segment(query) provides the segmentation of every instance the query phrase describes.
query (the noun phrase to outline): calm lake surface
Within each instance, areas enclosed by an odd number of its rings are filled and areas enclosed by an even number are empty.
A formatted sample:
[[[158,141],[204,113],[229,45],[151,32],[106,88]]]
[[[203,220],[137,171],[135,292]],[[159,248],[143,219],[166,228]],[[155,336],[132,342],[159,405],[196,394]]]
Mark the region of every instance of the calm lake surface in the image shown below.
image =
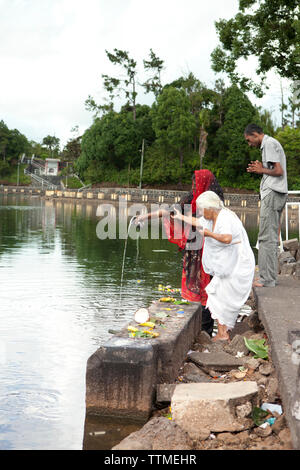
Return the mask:
[[[120,284],[125,240],[101,240],[97,237],[96,228],[100,219],[97,215],[98,202],[48,201],[36,197],[0,196],[0,286],[1,291],[0,324],[0,449],[66,450],[87,448],[108,449],[132,431],[134,427],[121,428],[118,424],[106,423],[99,424],[96,420],[85,421],[85,376],[87,359],[104,342],[110,337],[109,329],[119,329],[132,318],[136,309],[141,306],[147,306],[162,295],[157,288],[159,284],[180,287],[181,273],[181,256],[176,247],[163,238],[156,240],[128,239],[124,269],[123,286],[120,298]],[[257,212],[244,212],[239,214],[248,232],[252,247],[256,244],[257,230]],[[95,438],[99,429],[105,429],[105,436]]]

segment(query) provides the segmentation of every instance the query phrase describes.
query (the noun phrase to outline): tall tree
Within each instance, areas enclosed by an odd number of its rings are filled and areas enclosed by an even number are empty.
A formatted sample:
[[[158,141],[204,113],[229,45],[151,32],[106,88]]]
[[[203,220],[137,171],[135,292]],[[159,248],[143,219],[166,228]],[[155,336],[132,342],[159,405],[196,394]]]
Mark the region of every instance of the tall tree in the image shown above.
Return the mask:
[[[224,123],[216,132],[211,142],[212,146],[210,150],[219,157],[219,163],[221,168],[220,172],[222,177],[227,180],[227,186],[237,181],[246,174],[246,167],[251,155],[251,149],[245,145],[244,130],[247,125],[252,122],[256,122],[260,123],[258,110],[252,104],[246,95],[235,85],[227,89],[224,98],[224,108],[225,110]]]
[[[282,77],[295,81],[300,80],[300,11],[299,0],[239,0],[239,11],[235,17],[228,20],[222,19],[215,24],[221,45],[212,52],[212,68],[217,72],[226,72],[232,80],[246,90],[252,89],[258,96],[263,96],[262,86],[265,81],[267,72],[273,69]],[[258,66],[256,72],[261,78],[261,82],[257,84],[250,79],[238,73],[237,66],[240,59],[247,59],[251,56],[255,56],[258,60]]]
[[[54,155],[54,151],[56,154],[59,150],[59,147],[60,139],[54,136],[47,135],[49,136],[44,137],[42,142],[48,149],[50,153],[51,157],[55,156]]]
[[[152,113],[153,121],[153,127],[158,141],[165,150],[170,155],[175,152],[178,155],[181,169],[183,165],[184,154],[192,141],[196,126],[194,117],[191,112],[190,102],[184,91],[170,86],[164,89],[158,98],[157,103],[153,105]]]
[[[161,72],[163,68],[164,61],[159,58],[153,51],[154,50],[150,49],[150,56],[148,61],[146,60],[143,61],[145,70],[147,71],[151,71],[153,75],[147,80],[143,83],[143,87],[145,87],[146,93],[153,92],[156,98],[156,100],[162,90],[161,77]]]
[[[136,61],[129,57],[128,51],[120,50],[115,48],[113,53],[111,53],[106,50],[107,57],[113,64],[122,66],[126,73],[126,78],[118,78],[110,77],[107,75],[102,75],[104,82],[104,87],[109,94],[113,98],[115,92],[123,91],[128,102],[132,106],[133,118],[135,121],[136,117],[136,99],[137,95],[136,88],[136,73],[137,75],[136,66],[137,65]]]

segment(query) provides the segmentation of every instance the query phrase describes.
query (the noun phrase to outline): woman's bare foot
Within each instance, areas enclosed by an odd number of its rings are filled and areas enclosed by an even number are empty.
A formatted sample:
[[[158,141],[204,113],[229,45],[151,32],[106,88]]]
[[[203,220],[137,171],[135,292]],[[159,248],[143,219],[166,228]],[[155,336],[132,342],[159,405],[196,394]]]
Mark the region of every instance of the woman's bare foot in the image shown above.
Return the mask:
[[[227,329],[226,325],[223,325],[218,322],[218,331],[216,335],[212,340],[213,342],[222,341],[230,341],[230,338]]]
[[[217,334],[212,340],[213,342],[224,341],[228,341],[229,343],[230,339],[230,338],[228,334],[226,335],[228,336],[222,336]]]

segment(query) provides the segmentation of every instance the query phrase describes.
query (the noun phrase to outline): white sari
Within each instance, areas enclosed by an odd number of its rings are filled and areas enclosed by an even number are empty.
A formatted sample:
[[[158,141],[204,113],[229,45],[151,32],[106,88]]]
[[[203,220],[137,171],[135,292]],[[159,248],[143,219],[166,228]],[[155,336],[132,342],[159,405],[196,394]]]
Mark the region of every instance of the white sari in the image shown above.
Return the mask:
[[[234,326],[240,309],[248,298],[251,291],[255,268],[255,258],[249,242],[247,234],[240,220],[236,214],[227,209],[222,209],[218,215],[214,229],[214,233],[223,234],[232,234],[232,242],[229,244],[224,244],[210,237],[205,237],[202,260],[203,268],[206,273],[210,274],[213,278],[206,288],[208,296],[207,305],[211,313],[212,318],[217,319],[220,324],[225,325],[231,330]],[[200,221],[204,227],[211,231],[213,222],[202,217]]]

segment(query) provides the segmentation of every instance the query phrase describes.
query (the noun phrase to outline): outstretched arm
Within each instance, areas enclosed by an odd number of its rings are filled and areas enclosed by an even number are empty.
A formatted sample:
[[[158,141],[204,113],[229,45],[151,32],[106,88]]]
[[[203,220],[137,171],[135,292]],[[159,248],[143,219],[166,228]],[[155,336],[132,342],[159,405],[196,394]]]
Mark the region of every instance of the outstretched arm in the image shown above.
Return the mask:
[[[156,218],[160,218],[168,214],[169,214],[166,210],[162,209],[159,210],[155,212],[152,212],[144,214],[142,214],[136,217],[135,222],[135,223],[139,223],[152,218],[154,219]]]

